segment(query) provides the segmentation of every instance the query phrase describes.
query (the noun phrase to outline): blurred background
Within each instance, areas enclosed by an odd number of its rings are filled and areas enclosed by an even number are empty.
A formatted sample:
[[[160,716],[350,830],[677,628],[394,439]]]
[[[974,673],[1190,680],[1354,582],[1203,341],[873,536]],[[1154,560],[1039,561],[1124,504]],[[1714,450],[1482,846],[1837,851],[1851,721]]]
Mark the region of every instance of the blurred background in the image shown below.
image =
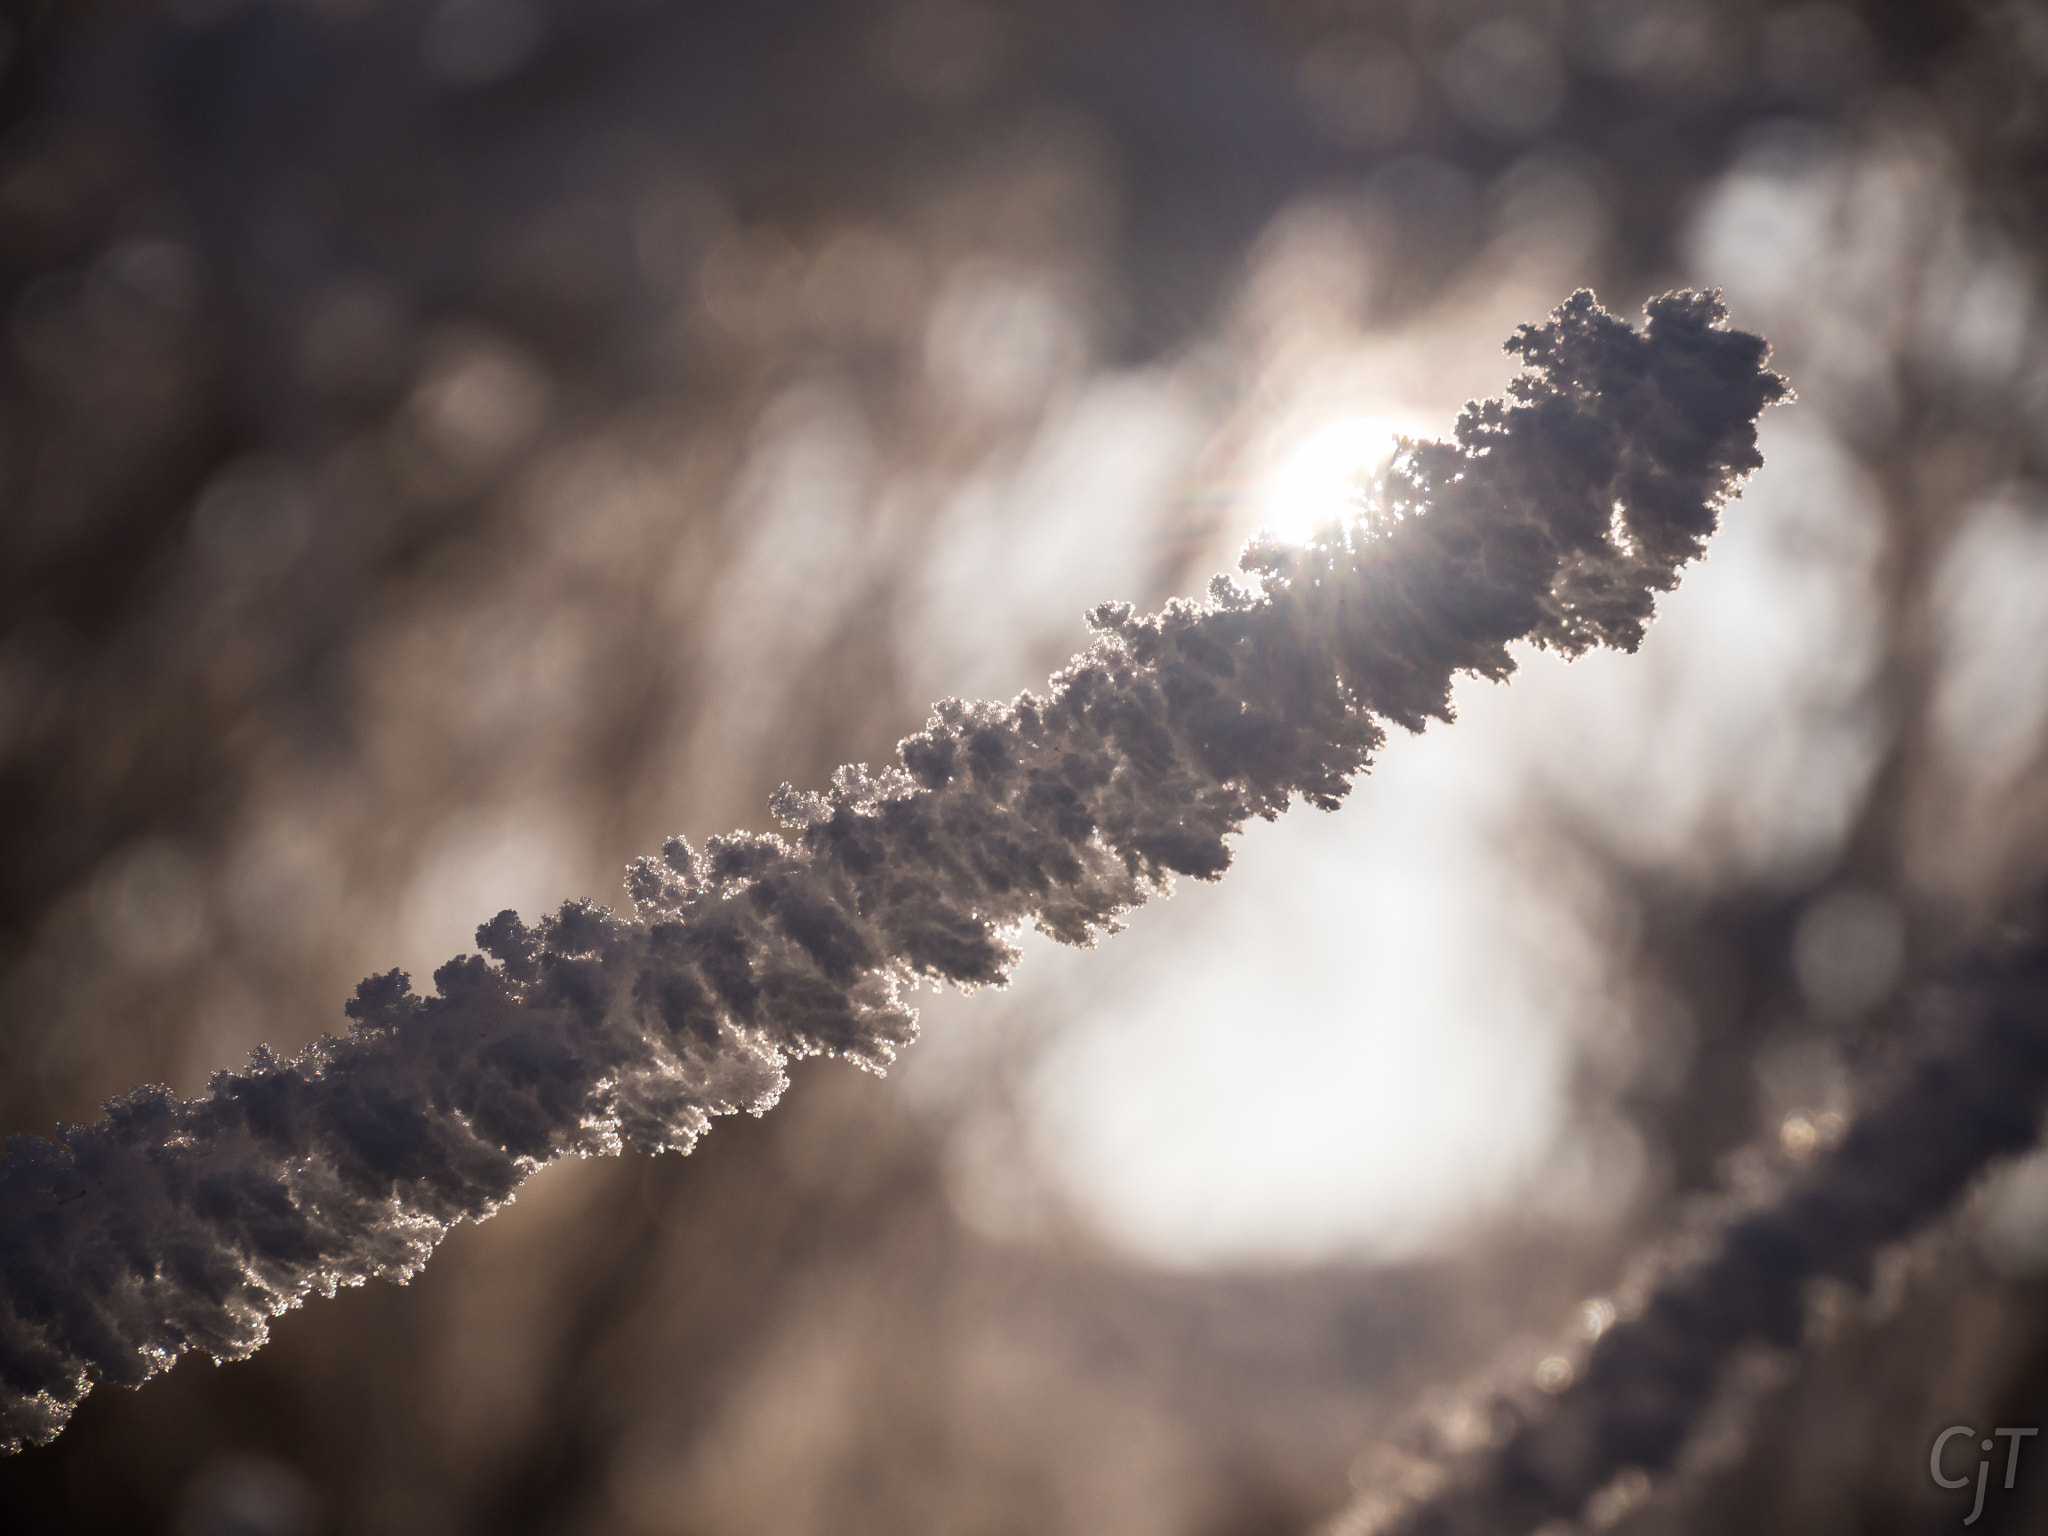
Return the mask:
[[[1977,943],[2048,871],[2047,12],[2022,0],[904,0],[7,0],[0,52],[0,1130],[43,1133],[145,1080],[192,1092],[261,1041],[288,1052],[332,1030],[357,979],[398,964],[424,976],[499,908],[619,900],[623,864],[669,835],[768,827],[767,793],[889,754],[938,696],[1011,697],[1082,645],[1087,606],[1195,593],[1259,525],[1298,534],[1348,505],[1402,435],[1435,436],[1512,375],[1500,342],[1584,285],[1622,313],[1676,284],[1717,285],[1800,393],[1764,421],[1766,465],[1636,656],[1529,657],[1512,685],[1461,688],[1457,727],[1395,740],[1344,810],[1253,826],[1222,884],[1186,886],[1094,953],[1032,939],[1007,991],[925,997],[926,1037],[886,1080],[815,1061],[766,1120],[722,1123],[693,1157],[575,1163],[543,1173],[492,1223],[459,1231],[411,1287],[372,1286],[288,1315],[256,1358],[93,1394],[59,1441],[0,1463],[9,1529],[78,1532],[1265,1536],[1314,1530],[1383,1475],[1374,1447],[1494,1372],[1525,1372],[1690,1200],[1831,1141],[1912,977]],[[2048,1421],[2048,1160],[2023,1159],[1911,1242],[1804,1356],[1749,1360],[1741,1414],[1688,1506],[1617,1513],[1621,1529],[1835,1532],[1946,1529],[1963,1511],[1924,1471],[1940,1427]],[[1982,1528],[2048,1519],[2040,1470]]]

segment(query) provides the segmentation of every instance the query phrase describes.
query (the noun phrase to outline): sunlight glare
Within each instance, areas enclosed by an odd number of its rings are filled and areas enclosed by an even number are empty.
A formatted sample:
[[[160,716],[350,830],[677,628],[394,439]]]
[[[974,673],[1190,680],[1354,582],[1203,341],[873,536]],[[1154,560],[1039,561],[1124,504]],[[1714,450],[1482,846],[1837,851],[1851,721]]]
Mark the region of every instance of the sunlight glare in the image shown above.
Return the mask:
[[[1343,416],[1315,428],[1279,457],[1259,504],[1260,525],[1288,543],[1304,543],[1328,523],[1357,516],[1373,479],[1385,469],[1403,437],[1426,438],[1435,430],[1418,412],[1382,411]]]

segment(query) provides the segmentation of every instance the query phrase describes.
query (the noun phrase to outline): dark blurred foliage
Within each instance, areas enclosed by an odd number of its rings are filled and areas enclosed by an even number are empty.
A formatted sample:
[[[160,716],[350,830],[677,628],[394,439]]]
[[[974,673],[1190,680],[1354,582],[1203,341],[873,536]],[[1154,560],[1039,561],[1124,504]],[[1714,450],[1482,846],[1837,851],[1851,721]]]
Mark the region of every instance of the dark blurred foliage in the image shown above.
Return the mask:
[[[1479,266],[1528,186],[1584,236],[1571,276],[1620,310],[1690,274],[1698,210],[1745,167],[1827,207],[1819,245],[1771,250],[1778,362],[1872,487],[1883,530],[1869,597],[1879,659],[1854,700],[1878,745],[1812,857],[1746,862],[1706,836],[1674,854],[1615,839],[1559,796],[1529,834],[1592,860],[1628,918],[1606,936],[1637,1034],[1678,1012],[1694,1044],[1679,1068],[1627,1076],[1588,1060],[1582,1094],[1634,1114],[1668,1173],[1612,1230],[1486,1229],[1451,1256],[1395,1266],[1150,1274],[1074,1224],[1005,1243],[962,1224],[943,1178],[946,1126],[848,1069],[814,1065],[766,1122],[722,1125],[692,1158],[588,1163],[548,1174],[497,1222],[458,1234],[419,1281],[309,1306],[253,1361],[93,1395],[61,1440],[0,1465],[5,1523],[29,1531],[1261,1532],[1308,1529],[1372,1479],[1372,1441],[1608,1284],[1627,1251],[1882,1052],[1901,979],[1972,948],[2043,875],[2048,796],[2038,727],[1987,777],[1943,725],[1942,562],[1976,506],[2048,479],[2048,388],[2039,361],[2048,139],[2048,20],[2027,4],[1286,0],[910,1],[400,0],[20,1],[0,40],[0,1094],[6,1129],[43,1131],[137,1081],[193,1086],[259,1041],[296,1049],[423,927],[462,943],[476,863],[599,896],[665,833],[763,824],[767,790],[886,753],[926,704],[894,640],[940,498],[845,492],[849,477],[943,486],[1022,436],[1059,370],[1173,365],[1201,382],[1211,424],[1243,408],[1253,349],[1231,318],[1264,231],[1304,197],[1344,199],[1370,256],[1351,302],[1365,329],[1429,309]],[[1965,1217],[1919,1237],[1805,1357],[1754,1362],[1751,1421],[1694,1504],[1617,1512],[1624,1529],[1911,1530],[1961,1517],[1926,1482],[1926,1444],[1948,1422],[2039,1423],[2048,1395],[2048,1279],[1987,1260]],[[1139,589],[1085,593],[1153,602],[1203,576],[1218,513],[1188,495],[1139,540]],[[1985,321],[1947,295],[1987,250],[2007,283]],[[1892,979],[1847,1002],[1830,989],[1842,948]],[[1065,632],[1018,640],[1016,687],[1065,654]],[[2042,1478],[1985,1526],[2039,1521]]]

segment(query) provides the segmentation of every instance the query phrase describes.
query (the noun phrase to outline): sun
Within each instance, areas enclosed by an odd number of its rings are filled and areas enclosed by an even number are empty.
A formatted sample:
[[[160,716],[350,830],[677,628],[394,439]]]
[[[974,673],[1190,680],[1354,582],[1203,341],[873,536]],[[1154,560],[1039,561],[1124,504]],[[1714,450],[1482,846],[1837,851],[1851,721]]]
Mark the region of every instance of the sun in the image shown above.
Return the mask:
[[[1415,411],[1391,410],[1351,414],[1323,421],[1279,454],[1257,500],[1260,526],[1287,543],[1304,543],[1330,522],[1357,517],[1372,480],[1383,471],[1403,439],[1430,436],[1432,423]]]

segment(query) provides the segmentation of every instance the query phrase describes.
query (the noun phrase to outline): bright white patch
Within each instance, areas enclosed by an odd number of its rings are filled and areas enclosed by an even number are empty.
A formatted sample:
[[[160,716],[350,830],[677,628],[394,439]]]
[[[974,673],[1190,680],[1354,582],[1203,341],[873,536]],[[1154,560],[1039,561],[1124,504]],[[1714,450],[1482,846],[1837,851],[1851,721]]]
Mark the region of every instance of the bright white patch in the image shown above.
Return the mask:
[[[1346,416],[1314,428],[1281,456],[1257,501],[1261,525],[1288,543],[1303,543],[1327,524],[1359,515],[1372,480],[1385,469],[1403,437],[1424,438],[1432,435],[1432,424],[1415,412],[1390,411]]]
[[[1936,587],[1944,666],[1934,711],[1944,751],[1974,780],[1996,783],[2024,770],[2048,721],[2048,605],[2041,601],[2048,584],[2048,523],[2040,509],[2009,493],[1980,506],[1946,554]]]
[[[1237,866],[1218,888],[1190,884],[1119,945],[1137,945],[1123,988],[1112,983],[1084,1004],[1041,1070],[1034,1104],[1045,1149],[1069,1194],[1106,1229],[1154,1261],[1176,1264],[1419,1253],[1437,1247],[1470,1221],[1498,1211],[1546,1161],[1558,1139],[1569,1055],[1565,1034],[1546,1021],[1511,937],[1510,897],[1488,852],[1499,786],[1482,758],[1446,734],[1395,742],[1374,785],[1334,818],[1301,807],[1274,826],[1254,822],[1239,843]]]

